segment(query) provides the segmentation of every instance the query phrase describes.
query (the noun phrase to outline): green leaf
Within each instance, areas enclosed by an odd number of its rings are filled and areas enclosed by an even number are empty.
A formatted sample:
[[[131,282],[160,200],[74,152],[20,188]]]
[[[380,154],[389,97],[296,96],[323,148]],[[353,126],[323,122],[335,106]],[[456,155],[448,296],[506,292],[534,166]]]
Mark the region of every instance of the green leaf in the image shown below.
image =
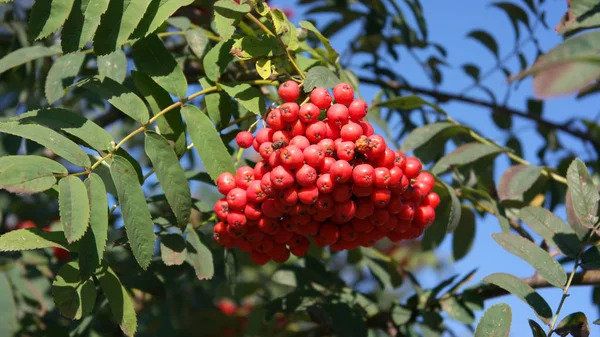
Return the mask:
[[[406,152],[416,149],[424,145],[434,138],[440,136],[445,138],[466,130],[465,126],[458,125],[448,122],[442,121],[444,122],[439,122],[425,125],[415,129],[406,137],[402,144],[401,151]]]
[[[171,54],[166,48],[163,43],[157,35],[151,35],[134,43],[132,48],[133,52],[133,57],[135,65],[138,70],[147,74],[158,84],[167,91],[180,98],[185,96],[187,91],[187,82],[184,74],[182,70]]]
[[[214,3],[214,20],[216,29],[219,34],[225,40],[230,39],[234,33],[236,28],[236,23],[242,16],[244,14],[249,12],[252,8],[247,4],[237,4],[229,0],[221,0]]]
[[[232,159],[215,128],[206,115],[196,107],[192,105],[184,105],[181,112],[187,124],[188,131],[196,149],[210,177],[215,181],[220,174],[224,172],[230,172],[234,174],[235,170]]]
[[[199,280],[205,280],[213,278],[214,272],[213,257],[211,252],[202,242],[200,238],[193,228],[186,232],[187,252],[186,262],[194,268],[196,275]]]
[[[21,229],[8,232],[0,236],[0,251],[4,252],[30,250],[55,247],[64,249],[68,249],[68,243],[63,232],[61,231],[49,232],[36,228],[29,228],[27,229]]]
[[[586,315],[582,312],[576,312],[569,315],[562,319],[553,332],[561,336],[566,336],[569,334],[574,337],[586,337],[590,336],[590,331],[588,321]]]
[[[101,266],[108,236],[108,200],[105,185],[101,177],[94,172],[84,181],[86,188],[90,211],[90,216],[89,227],[81,240],[81,245],[85,247],[79,254],[79,261],[82,278],[86,279],[94,273],[97,267]]]
[[[507,337],[509,336],[512,318],[511,307],[504,303],[499,303],[489,308],[484,314],[477,326],[474,337]]]
[[[580,0],[578,1],[574,1],[567,13],[562,17],[559,23],[555,26],[555,31],[560,34],[564,34],[568,32],[574,32],[581,29],[597,27],[600,23],[600,11],[597,7],[597,3],[592,0]]]
[[[298,23],[302,27],[315,34],[327,50],[327,57],[330,63],[338,63],[339,55],[335,49],[331,45],[330,41],[318,31],[318,30],[311,22],[307,21],[302,21]]]
[[[54,173],[64,174],[68,173],[67,169],[59,163],[48,158],[37,156],[28,156],[16,155],[14,156],[8,156],[0,157],[0,189],[5,189],[11,193],[28,194],[42,192],[50,188],[57,182]]]
[[[454,166],[458,166],[471,163],[488,156],[504,152],[506,150],[495,145],[491,145],[478,143],[468,143],[461,146],[443,157],[432,167],[431,172],[435,175],[439,175]]]
[[[103,292],[108,301],[113,315],[113,319],[120,325],[121,329],[126,336],[133,337],[137,329],[137,319],[133,299],[129,293],[122,284],[115,272],[109,267],[104,265],[102,270],[97,277]]]
[[[153,254],[155,237],[154,232],[154,225],[149,211],[146,204],[146,200],[136,172],[132,165],[124,158],[120,156],[114,156],[110,169],[113,180],[118,193],[118,198],[122,215],[130,245],[134,256],[139,265],[145,270],[150,264]]]
[[[506,2],[498,2],[491,5],[504,11],[510,20],[514,28],[516,41],[518,41],[520,35],[519,22],[522,22],[528,29],[530,28],[528,16],[524,9],[517,5],[512,3]]]
[[[232,100],[227,94],[221,91],[217,91],[217,92],[205,94],[204,97],[207,113],[215,124],[216,125],[222,128],[230,121],[233,109],[235,108]],[[200,83],[203,89],[207,89],[213,86],[215,84],[204,78],[200,78]]]
[[[572,227],[567,224],[551,212],[541,207],[526,207],[520,210],[520,219],[539,235],[550,245],[556,248],[564,255],[574,257],[579,253],[580,241]]]
[[[461,215],[459,223],[454,232],[453,237],[453,242],[452,246],[453,254],[453,258],[455,261],[459,261],[468,254],[472,247],[474,242],[476,228],[475,223],[475,216],[473,212],[469,209],[465,207],[462,207]]]
[[[159,133],[171,143],[174,143],[175,151],[179,157],[186,151],[186,143],[185,126],[182,120],[179,106],[156,119],[156,123],[158,128]],[[173,104],[170,94],[152,80],[147,74],[135,71],[133,71],[132,75],[135,85],[148,103],[153,114],[155,115]]]
[[[182,236],[177,234],[168,234],[161,237],[160,244],[161,257],[164,263],[168,266],[176,265],[180,265],[184,263],[187,257],[186,243]]]
[[[203,58],[209,43],[209,40],[204,30],[199,28],[195,29],[187,30],[185,32],[185,36],[189,46],[192,51],[199,59]]]
[[[127,72],[127,58],[125,54],[122,49],[118,49],[113,52],[105,55],[101,55],[97,57],[97,61],[99,77],[101,80],[105,77],[109,77],[116,82],[122,84],[125,79]]]
[[[10,121],[0,122],[0,132],[9,134],[28,139],[41,145],[47,148],[66,160],[80,167],[87,167],[91,166],[90,160],[84,151],[76,144],[62,135],[48,128],[39,125],[31,124],[25,124],[18,122]]]
[[[552,310],[546,301],[529,285],[518,277],[504,273],[494,273],[484,278],[483,281],[487,283],[493,284],[509,292],[529,305],[534,310],[536,314],[544,323],[549,324],[553,314]]]
[[[598,191],[592,179],[586,166],[580,159],[576,158],[571,164],[567,171],[567,178],[568,186],[571,196],[574,213],[584,227],[590,228],[594,227],[598,221],[598,202],[600,198]]]
[[[90,220],[90,211],[85,184],[77,176],[69,176],[59,180],[59,206],[61,223],[66,237],[69,243],[77,241],[85,234]]]
[[[92,313],[97,298],[96,289],[93,279],[88,279],[82,280],[80,276],[77,262],[72,261],[64,265],[60,268],[52,285],[52,294],[56,305],[62,315],[70,319],[77,320]]]
[[[582,256],[581,260],[583,268],[588,269],[600,269],[600,247],[596,246],[592,246],[586,250]]]
[[[82,82],[84,88],[97,94],[107,100],[113,106],[140,123],[145,124],[149,121],[149,116],[147,108],[141,98],[127,88],[112,79],[108,77],[101,79],[98,77],[93,77]]]
[[[104,129],[81,115],[68,110],[57,108],[47,108],[49,109],[34,110],[21,114],[14,119],[21,124],[38,124],[58,131],[59,130],[76,138],[85,146],[96,150],[100,152],[109,150],[114,142],[112,136]]]
[[[398,326],[403,325],[409,322],[412,316],[412,312],[411,310],[400,305],[394,305],[392,310],[391,313],[392,320],[394,324]]]
[[[378,107],[382,107],[409,111],[418,108],[425,106],[429,106],[441,114],[446,116],[446,112],[438,106],[425,100],[418,96],[414,95],[395,97],[387,101],[383,102],[377,104]]]
[[[506,170],[500,179],[498,185],[498,192],[500,200],[522,200],[523,194],[532,187],[541,175],[543,169],[537,166],[525,165],[520,164],[513,166]]]
[[[235,296],[236,291],[237,279],[237,258],[234,249],[224,249],[224,262],[225,276],[227,280],[231,294]]]
[[[265,36],[260,39],[252,36],[245,36],[235,40],[230,53],[243,60],[254,59],[265,57],[273,58],[272,57],[284,54],[284,50],[282,49],[278,40],[276,37],[269,36]]]
[[[103,55],[111,53],[121,47],[128,39],[142,18],[143,14],[152,0],[124,0],[122,1],[110,1],[108,8],[101,18],[101,22],[94,36],[94,53],[97,55]]]
[[[500,57],[499,56],[499,48],[497,43],[493,36],[486,32],[481,30],[475,30],[471,32],[467,35],[467,36],[476,40],[482,44],[489,50],[493,53],[496,58]]]
[[[450,296],[440,301],[441,308],[453,319],[466,324],[470,324],[474,323],[475,319],[473,311],[470,309],[461,301],[455,296]]]
[[[166,139],[152,131],[145,132],[145,151],[151,162],[156,173],[159,182],[163,190],[167,200],[178,222],[179,228],[184,228],[188,224],[191,212],[191,192],[183,169],[180,164],[176,154],[170,146]]]
[[[40,58],[58,55],[62,52],[60,46],[55,45],[50,47],[42,46],[34,46],[21,48],[14,51],[8,54],[0,59],[0,74],[1,74],[10,69]]]
[[[191,4],[194,0],[171,0],[167,1],[163,0],[152,0],[151,4],[148,7],[143,17],[131,37],[132,38],[141,38],[147,36],[152,33],[164,23],[169,17],[175,13],[175,11],[181,7]]]
[[[79,72],[85,58],[85,54],[81,53],[73,53],[75,54],[70,54],[59,57],[53,64],[48,73],[45,84],[45,94],[49,104],[52,104],[65,95],[66,91],[66,87],[72,85],[75,77]]]
[[[434,191],[439,194],[442,201],[436,210],[436,216],[433,224],[426,229],[422,241],[422,247],[426,250],[432,250],[437,248],[441,243],[445,237],[446,233],[454,231],[459,223],[461,216],[461,205],[455,193],[453,188],[442,181],[436,178],[437,182],[434,187]]]
[[[366,265],[371,273],[375,278],[383,290],[384,289],[393,289],[397,288],[401,286],[403,282],[401,275],[397,272],[396,267],[390,263],[383,261],[375,259],[369,258],[364,259]]]
[[[266,109],[265,105],[265,101],[263,96],[260,91],[260,90],[246,83],[237,82],[227,83],[229,84],[220,83],[221,88],[231,97],[240,103],[244,107],[251,112],[259,116],[264,115]]]
[[[100,23],[101,17],[106,11],[110,1],[108,0],[75,0],[70,14],[65,23],[61,36],[61,45],[65,53],[76,51],[84,47],[93,37]]]
[[[203,65],[207,78],[215,82],[218,82],[223,73],[231,61],[233,61],[234,57],[230,52],[231,49],[234,43],[234,40],[228,40],[226,41],[220,41],[212,48],[207,52],[203,59]]]
[[[2,308],[2,315],[0,315],[0,335],[5,336],[13,336],[18,329],[19,323],[18,325],[17,316],[18,312],[14,298],[13,291],[5,272],[0,272],[0,308]]]
[[[547,336],[543,328],[536,322],[530,319],[531,320],[528,320],[530,328],[531,328],[532,334],[533,337],[547,337]]]
[[[339,78],[330,70],[326,67],[320,66],[315,66],[310,69],[307,74],[304,83],[304,91],[308,93],[312,91],[315,87],[326,88],[332,88],[340,82]]]
[[[46,37],[58,30],[63,24],[69,15],[70,12],[73,5],[74,0],[55,0],[51,1],[36,1],[31,8],[31,12],[29,16],[29,34],[36,40]]]
[[[272,64],[270,59],[264,58],[256,61],[255,66],[257,72],[261,78],[266,80],[267,79],[271,76],[272,72]]]
[[[518,235],[506,233],[496,233],[492,235],[495,241],[503,247],[504,249],[522,259],[536,269],[543,278],[553,285],[559,288],[563,287],[567,279],[566,274],[562,266],[545,251],[534,243]]]

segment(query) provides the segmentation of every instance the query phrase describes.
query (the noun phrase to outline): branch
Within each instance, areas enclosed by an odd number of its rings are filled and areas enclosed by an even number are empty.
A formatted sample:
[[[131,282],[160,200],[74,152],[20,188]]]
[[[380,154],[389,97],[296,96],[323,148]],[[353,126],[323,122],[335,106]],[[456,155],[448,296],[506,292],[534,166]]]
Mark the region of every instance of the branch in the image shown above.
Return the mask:
[[[502,105],[498,105],[490,102],[462,95],[436,90],[405,85],[397,81],[391,80],[387,81],[360,77],[358,81],[370,84],[386,86],[394,90],[405,90],[429,96],[441,101],[446,101],[453,100],[493,109],[536,122],[540,125],[553,129],[559,130],[570,135],[591,143],[596,147],[600,149],[600,142],[595,139],[588,133],[572,129],[564,125],[557,124],[537,116]]]

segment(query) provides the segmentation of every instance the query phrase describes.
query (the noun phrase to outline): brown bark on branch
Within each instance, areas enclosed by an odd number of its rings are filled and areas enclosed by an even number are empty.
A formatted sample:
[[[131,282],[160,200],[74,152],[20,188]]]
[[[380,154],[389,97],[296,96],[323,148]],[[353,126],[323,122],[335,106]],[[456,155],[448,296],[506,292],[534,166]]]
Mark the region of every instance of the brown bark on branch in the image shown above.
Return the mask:
[[[394,90],[404,90],[419,94],[427,95],[441,101],[448,101],[452,100],[493,109],[536,122],[540,125],[553,129],[559,130],[565,133],[580,139],[592,143],[596,148],[600,147],[600,142],[594,138],[588,133],[573,129],[565,125],[561,125],[544,119],[538,116],[530,114],[526,112],[511,108],[504,105],[499,105],[486,101],[467,96],[436,90],[405,85],[397,81],[391,80],[386,81],[377,79],[360,77],[359,81],[367,84],[380,85],[386,86]]]

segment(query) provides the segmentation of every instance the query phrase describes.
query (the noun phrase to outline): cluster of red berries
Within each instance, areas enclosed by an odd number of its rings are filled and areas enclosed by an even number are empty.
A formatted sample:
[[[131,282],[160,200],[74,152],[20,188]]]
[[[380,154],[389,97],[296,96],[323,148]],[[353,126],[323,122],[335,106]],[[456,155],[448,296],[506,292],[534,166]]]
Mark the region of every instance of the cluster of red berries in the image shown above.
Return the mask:
[[[299,85],[291,80],[279,86],[278,94],[286,102],[266,115],[267,127],[260,129],[255,137],[249,132],[240,132],[235,139],[241,148],[253,147],[263,158],[254,167],[244,166],[239,168],[235,175],[228,172],[220,174],[216,182],[218,190],[225,196],[214,204],[214,209],[219,221],[214,228],[214,238],[226,248],[239,247],[242,251],[249,252],[253,261],[261,265],[271,260],[280,263],[287,261],[291,253],[299,257],[304,256],[310,245],[310,237],[318,247],[330,246],[333,251],[350,250],[360,246],[370,247],[385,236],[395,242],[405,239],[415,239],[434,221],[436,208],[440,202],[439,195],[432,191],[435,182],[432,174],[421,172],[422,164],[418,159],[388,148],[384,139],[374,133],[373,127],[363,119],[367,114],[368,105],[361,99],[354,99],[354,89],[347,83],[337,84],[333,89],[334,105],[328,89],[316,88],[310,93],[310,101],[300,106],[296,102],[300,94]],[[326,118],[319,120],[322,110],[326,110]]]

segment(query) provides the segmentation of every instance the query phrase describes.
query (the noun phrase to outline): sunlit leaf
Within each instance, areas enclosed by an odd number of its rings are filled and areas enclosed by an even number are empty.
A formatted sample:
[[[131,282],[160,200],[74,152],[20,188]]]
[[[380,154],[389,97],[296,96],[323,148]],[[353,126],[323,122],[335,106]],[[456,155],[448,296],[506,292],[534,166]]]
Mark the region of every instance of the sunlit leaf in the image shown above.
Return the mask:
[[[510,332],[512,317],[511,307],[504,303],[499,303],[489,308],[484,314],[477,326],[474,337],[508,337]]]
[[[594,227],[598,220],[598,202],[600,198],[598,191],[592,179],[586,166],[581,160],[577,158],[570,165],[567,172],[567,176],[568,186],[572,201],[574,213],[584,227],[590,228]]]
[[[86,187],[82,180],[74,176],[68,176],[60,180],[59,185],[59,207],[61,223],[67,240],[71,243],[79,240],[85,233],[89,224],[90,214],[89,204]]]
[[[45,94],[49,104],[52,104],[64,96],[66,87],[72,84],[75,77],[79,72],[85,58],[85,54],[81,53],[73,53],[75,54],[70,54],[59,57],[52,65],[45,82]]]
[[[64,265],[60,268],[52,285],[52,294],[56,305],[62,315],[68,318],[78,320],[85,316],[90,315],[94,307],[96,300],[96,288],[92,279],[88,279],[82,280],[79,273],[79,267],[77,263],[73,261]]]
[[[579,252],[580,242],[574,230],[567,224],[551,212],[541,207],[527,207],[520,210],[520,218],[549,244],[558,249],[565,255],[570,256],[576,256]]]
[[[515,165],[506,170],[500,179],[498,186],[498,193],[501,200],[518,200],[522,199],[523,194],[531,188],[541,175],[542,171],[542,167],[527,165]]]
[[[140,21],[148,6],[152,0],[130,0],[126,2],[122,1],[110,1],[108,8],[101,18],[101,21],[94,37],[94,51],[96,55],[103,55],[108,54],[119,48],[125,43]]]
[[[41,39],[46,37],[58,30],[61,27],[68,17],[74,2],[74,0],[55,0],[51,1],[35,1],[31,8],[31,12],[29,16],[29,34],[35,39]]]
[[[66,21],[61,36],[61,44],[64,52],[71,52],[76,51],[84,47],[93,37],[100,23],[102,14],[106,13],[110,0],[75,0],[69,16]]]

